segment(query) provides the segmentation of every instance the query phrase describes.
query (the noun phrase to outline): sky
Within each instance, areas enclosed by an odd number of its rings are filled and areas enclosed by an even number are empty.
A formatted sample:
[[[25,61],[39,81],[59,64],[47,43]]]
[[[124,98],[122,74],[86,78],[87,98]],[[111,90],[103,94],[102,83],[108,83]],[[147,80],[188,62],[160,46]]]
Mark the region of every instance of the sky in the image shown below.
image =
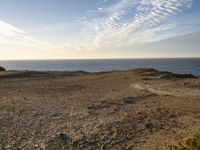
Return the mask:
[[[189,57],[200,57],[200,0],[0,0],[0,60],[44,59],[90,59],[113,58],[154,58]]]

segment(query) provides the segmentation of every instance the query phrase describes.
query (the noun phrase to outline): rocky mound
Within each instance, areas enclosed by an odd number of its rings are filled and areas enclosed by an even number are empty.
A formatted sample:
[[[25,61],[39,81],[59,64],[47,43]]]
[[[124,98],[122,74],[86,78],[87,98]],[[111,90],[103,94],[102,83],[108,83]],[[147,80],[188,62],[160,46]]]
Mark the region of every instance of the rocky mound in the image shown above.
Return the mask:
[[[156,76],[160,78],[161,79],[186,79],[199,78],[191,74],[178,74],[164,71],[160,71],[152,68],[139,68],[141,69],[136,69],[134,70],[136,74],[143,76],[152,76],[156,77]],[[149,79],[148,80],[152,78],[144,78],[145,80]]]
[[[156,76],[161,74],[161,72],[155,69],[151,68],[138,68],[140,69],[136,69],[134,70],[136,74],[143,76]]]
[[[6,69],[0,66],[0,71],[6,71]]]
[[[160,79],[182,79],[193,78],[197,78],[197,77],[191,74],[179,74],[171,73],[167,73],[162,75],[161,74]]]

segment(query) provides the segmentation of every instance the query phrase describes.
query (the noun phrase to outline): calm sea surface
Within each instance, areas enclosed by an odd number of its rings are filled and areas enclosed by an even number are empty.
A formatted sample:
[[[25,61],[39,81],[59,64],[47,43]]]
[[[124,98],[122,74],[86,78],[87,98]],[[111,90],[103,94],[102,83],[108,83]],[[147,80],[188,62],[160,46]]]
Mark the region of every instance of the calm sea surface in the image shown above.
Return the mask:
[[[119,70],[123,70],[139,68],[154,68],[163,71],[168,71],[176,73],[188,73],[200,76],[200,58],[187,58],[182,59],[115,59],[93,60],[43,60],[31,61],[33,60],[25,61],[0,61],[0,66],[4,67],[8,70],[24,70],[45,71],[78,71],[97,72],[106,71]]]

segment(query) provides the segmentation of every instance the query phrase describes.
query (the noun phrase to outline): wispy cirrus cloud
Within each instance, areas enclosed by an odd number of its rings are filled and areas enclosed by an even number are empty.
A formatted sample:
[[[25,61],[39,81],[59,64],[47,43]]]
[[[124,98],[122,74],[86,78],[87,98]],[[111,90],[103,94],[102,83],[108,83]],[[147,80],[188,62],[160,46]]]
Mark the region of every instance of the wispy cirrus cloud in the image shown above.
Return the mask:
[[[40,47],[45,47],[49,48],[53,46],[52,45],[47,43],[48,42],[41,41],[34,38],[28,35],[29,34],[25,31],[14,26],[6,22],[2,21],[0,21],[0,43],[13,45],[17,45],[31,47],[37,47],[42,48]]]
[[[64,51],[62,50],[70,51],[89,50],[93,49],[95,48],[91,45],[86,43],[72,43],[66,42],[62,44],[53,44],[45,41],[39,40],[31,36],[25,31],[6,22],[2,21],[0,21],[0,44],[4,44],[10,46],[17,46],[31,48],[37,48],[45,50],[51,50]],[[56,23],[56,25],[50,27],[44,30],[54,30],[63,28],[64,25],[62,24],[58,24],[58,27]],[[1,51],[1,46],[0,49]]]
[[[176,27],[175,22],[171,22],[167,23],[168,19],[176,15],[185,9],[191,7],[193,0],[122,0],[109,7],[102,8],[97,12],[106,14],[106,16],[100,17],[93,19],[84,21],[85,25],[84,31],[87,31],[86,34],[92,34],[93,36],[95,45],[114,46],[124,46],[136,43],[142,43],[147,42],[158,41],[169,37],[164,32]]]
[[[74,21],[72,22],[76,23],[80,23],[82,26],[82,39],[77,39],[77,42],[75,43],[66,42],[58,45],[39,40],[31,36],[25,31],[6,22],[0,21],[0,43],[14,44],[31,47],[41,48],[46,49],[67,50],[71,51],[88,50],[99,49],[103,47],[121,47],[135,44],[136,43],[142,43],[153,42],[175,36],[167,32],[177,27],[176,21],[167,21],[171,18],[180,13],[191,6],[194,0],[120,0],[114,3],[108,3],[112,0],[104,0],[99,7],[95,10],[89,11],[89,15],[93,14],[91,18],[86,16],[79,18],[80,22]],[[67,28],[70,23],[57,23],[50,26],[50,25],[40,28],[44,31],[50,31],[63,30]]]
[[[0,35],[3,36],[10,37],[14,37],[19,34],[25,34],[25,31],[22,30],[17,28],[14,26],[2,21],[0,21],[0,27],[1,31],[0,29]]]

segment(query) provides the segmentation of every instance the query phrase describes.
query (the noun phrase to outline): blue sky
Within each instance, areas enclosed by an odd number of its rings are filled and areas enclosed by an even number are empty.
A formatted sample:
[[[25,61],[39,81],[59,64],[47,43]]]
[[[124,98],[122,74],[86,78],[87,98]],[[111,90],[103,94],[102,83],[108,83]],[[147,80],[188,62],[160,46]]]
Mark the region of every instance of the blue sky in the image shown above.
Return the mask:
[[[200,4],[200,0],[0,0],[0,59],[76,59],[99,58],[125,58],[184,57],[200,57]]]

